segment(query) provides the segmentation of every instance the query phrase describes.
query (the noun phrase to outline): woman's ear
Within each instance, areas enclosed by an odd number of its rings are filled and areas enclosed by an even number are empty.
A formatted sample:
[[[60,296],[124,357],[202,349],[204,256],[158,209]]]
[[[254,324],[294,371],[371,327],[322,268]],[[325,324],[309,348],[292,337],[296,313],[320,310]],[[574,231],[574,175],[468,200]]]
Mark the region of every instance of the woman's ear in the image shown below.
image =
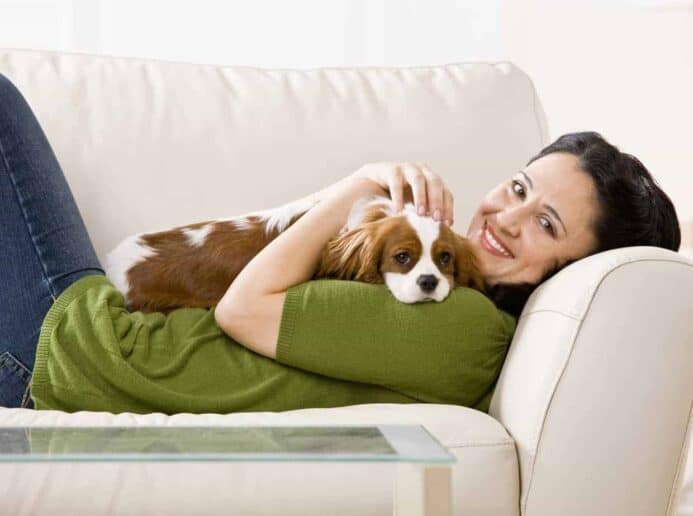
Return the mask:
[[[338,279],[362,281],[370,283],[380,283],[384,282],[379,270],[380,258],[383,245],[379,242],[383,239],[377,238],[377,233],[373,223],[369,223],[347,231],[332,239],[322,251],[319,266],[314,278],[329,277]]]
[[[486,293],[487,287],[479,266],[478,259],[468,239],[455,234],[456,239],[455,250],[455,279],[456,285],[469,287]]]

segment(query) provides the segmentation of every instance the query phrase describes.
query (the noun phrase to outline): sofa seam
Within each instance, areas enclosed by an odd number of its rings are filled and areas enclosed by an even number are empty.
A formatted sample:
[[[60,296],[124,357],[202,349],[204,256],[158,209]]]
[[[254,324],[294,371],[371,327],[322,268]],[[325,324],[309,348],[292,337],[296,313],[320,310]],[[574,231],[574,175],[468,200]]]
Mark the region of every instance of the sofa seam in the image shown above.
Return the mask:
[[[108,54],[97,54],[85,52],[64,51],[35,48],[27,48],[7,47],[2,49],[2,53],[13,52],[48,54],[58,57],[67,56],[87,57],[107,60],[114,59],[133,61],[143,64],[166,64],[218,68],[243,68],[263,72],[312,72],[330,70],[352,70],[357,71],[364,70],[385,70],[389,71],[408,70],[423,70],[455,66],[475,65],[473,64],[495,66],[508,64],[519,70],[518,66],[513,62],[507,59],[495,60],[478,60],[443,62],[443,63],[400,66],[395,65],[389,66],[375,66],[371,65],[353,66],[322,66],[307,68],[298,68],[262,67],[238,64],[197,63],[193,62],[168,60],[164,59]],[[526,75],[524,71],[520,70]]]
[[[672,512],[674,502],[676,502],[681,491],[678,487],[680,475],[687,461],[687,456],[689,452],[688,447],[689,442],[693,436],[692,437],[691,432],[693,417],[693,399],[690,404],[688,421],[684,437],[674,478],[672,484],[669,500],[666,513],[667,516],[675,516],[675,512]],[[693,460],[693,457],[688,458]]]
[[[505,446],[514,447],[514,443],[511,441],[505,441],[501,442],[478,443],[458,444],[445,445],[446,448],[451,449],[463,448],[482,447],[492,447]]]
[[[581,317],[574,315],[566,313],[560,310],[546,309],[539,309],[530,311],[525,314],[522,314],[518,320],[528,316],[533,315],[539,313],[554,313],[576,321],[580,321]]]
[[[647,262],[651,261],[673,263],[679,264],[684,266],[693,267],[693,264],[679,260],[667,259],[637,258],[618,264],[606,272],[595,287],[590,297],[589,303],[581,316],[571,342],[570,351],[555,382],[551,391],[551,395],[544,411],[544,416],[539,426],[537,444],[531,465],[526,496],[520,505],[520,515],[525,514],[530,494],[534,476],[534,471],[544,427],[558,386],[564,375],[575,347],[575,344],[579,337],[586,316],[590,311],[591,306],[597,293],[606,279],[615,271],[626,265],[642,262]]]

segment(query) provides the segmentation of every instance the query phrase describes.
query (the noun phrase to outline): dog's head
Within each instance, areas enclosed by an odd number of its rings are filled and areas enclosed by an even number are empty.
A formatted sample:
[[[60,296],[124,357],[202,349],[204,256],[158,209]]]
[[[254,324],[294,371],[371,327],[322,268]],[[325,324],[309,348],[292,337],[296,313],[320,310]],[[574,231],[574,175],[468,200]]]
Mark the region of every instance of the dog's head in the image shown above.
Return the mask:
[[[395,213],[391,200],[380,195],[362,199],[355,203],[349,215],[347,223],[338,236],[331,240],[323,251],[316,277],[328,277],[386,284],[396,298],[406,304],[432,300],[439,302],[444,300],[454,286],[468,286],[484,292],[485,286],[474,253],[466,238],[456,234],[446,225],[429,217],[417,215],[413,204],[406,203],[402,212]]]

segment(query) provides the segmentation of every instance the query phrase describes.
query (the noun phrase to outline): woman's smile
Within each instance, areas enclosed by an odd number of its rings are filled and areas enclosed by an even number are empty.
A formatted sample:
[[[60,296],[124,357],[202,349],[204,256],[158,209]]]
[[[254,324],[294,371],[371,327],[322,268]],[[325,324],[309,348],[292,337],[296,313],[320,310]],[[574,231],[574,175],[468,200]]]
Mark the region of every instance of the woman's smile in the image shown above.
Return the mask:
[[[514,257],[505,244],[497,235],[485,220],[484,226],[479,235],[479,240],[482,248],[489,252],[491,254],[502,258],[511,259]]]

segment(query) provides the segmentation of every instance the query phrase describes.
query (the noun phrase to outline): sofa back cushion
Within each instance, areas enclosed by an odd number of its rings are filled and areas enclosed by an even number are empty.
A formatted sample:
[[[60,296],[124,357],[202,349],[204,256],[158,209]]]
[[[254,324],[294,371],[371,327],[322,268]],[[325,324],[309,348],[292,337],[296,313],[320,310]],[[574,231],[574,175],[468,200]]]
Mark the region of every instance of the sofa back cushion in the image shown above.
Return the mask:
[[[465,234],[470,217],[486,191],[515,172],[548,141],[544,114],[529,77],[511,63],[464,63],[403,68],[332,68],[301,70],[280,70],[235,66],[215,66],[25,50],[0,50],[0,70],[19,87],[40,120],[67,177],[100,259],[126,235],[274,207],[312,193],[372,161],[422,161],[445,178],[455,195],[455,230]]]

